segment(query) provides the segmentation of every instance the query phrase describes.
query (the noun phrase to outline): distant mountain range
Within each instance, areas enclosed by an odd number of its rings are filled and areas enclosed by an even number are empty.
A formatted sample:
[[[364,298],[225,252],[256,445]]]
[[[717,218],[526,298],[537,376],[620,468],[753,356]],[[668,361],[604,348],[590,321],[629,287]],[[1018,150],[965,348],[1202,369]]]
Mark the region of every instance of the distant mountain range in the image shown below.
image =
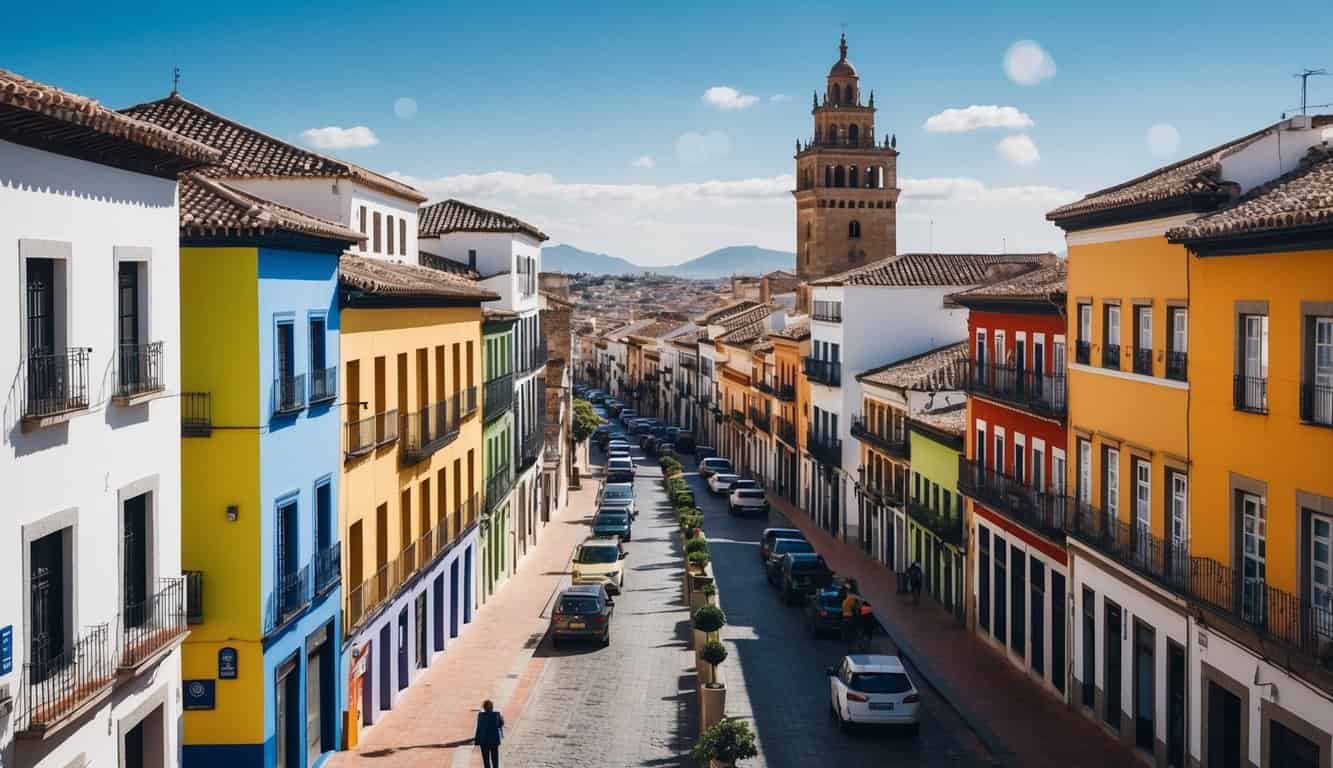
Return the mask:
[[[586,251],[570,245],[563,244],[542,248],[542,269],[547,271],[571,273],[584,272],[594,274],[619,275],[641,274],[645,272],[697,279],[721,278],[735,274],[757,276],[776,270],[795,271],[795,253],[768,249],[752,245],[730,246],[715,250],[704,255],[676,265],[661,267],[642,266],[620,257]]]

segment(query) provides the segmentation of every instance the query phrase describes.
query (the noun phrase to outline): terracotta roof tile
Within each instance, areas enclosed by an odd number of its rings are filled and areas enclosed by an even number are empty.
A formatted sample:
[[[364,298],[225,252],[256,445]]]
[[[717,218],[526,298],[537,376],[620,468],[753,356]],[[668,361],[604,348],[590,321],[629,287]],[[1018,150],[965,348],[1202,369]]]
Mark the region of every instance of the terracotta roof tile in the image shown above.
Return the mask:
[[[964,436],[967,424],[966,405],[961,405],[941,410],[915,413],[910,417],[910,421],[919,422],[934,428],[937,430],[960,438]]]
[[[1006,280],[984,285],[949,295],[947,299],[966,306],[973,300],[1050,301],[1058,301],[1063,309],[1063,296],[1065,296],[1067,279],[1067,262],[1062,259],[1055,264],[1037,269]]]
[[[1036,267],[1044,259],[1055,258],[1052,253],[976,254],[939,254],[913,253],[893,256],[812,282],[816,286],[880,286],[893,287],[974,285],[986,282],[990,268],[1005,266]]]
[[[353,243],[365,240],[365,236],[348,228],[259,197],[197,173],[190,173],[180,177],[179,190],[180,229],[182,233],[197,235],[254,233],[283,231]]]
[[[858,381],[885,386],[912,390],[927,391],[961,389],[963,385],[968,351],[968,342],[964,340],[947,345],[864,372],[856,376]]]
[[[175,94],[163,99],[122,109],[123,114],[164,127],[219,150],[222,158],[206,172],[213,176],[239,178],[344,178],[416,202],[424,202],[427,198],[413,187],[381,174],[301,148],[216,114]]]
[[[474,299],[480,302],[498,300],[498,295],[484,288],[474,281],[453,274],[415,265],[345,254],[340,258],[339,277],[341,286],[367,294],[405,297],[436,297]]]
[[[769,332],[770,336],[779,338],[795,340],[802,340],[810,337],[810,321],[808,317],[803,318],[795,321],[789,321],[783,329]]]
[[[422,208],[419,213],[418,226],[419,236],[426,238],[436,237],[453,232],[505,232],[527,234],[542,242],[549,238],[537,228],[518,218],[453,199],[448,199]]]
[[[740,328],[749,326],[757,322],[761,323],[769,315],[771,310],[767,305],[757,304],[744,310],[728,316],[711,324],[723,326],[724,334]]]
[[[697,320],[702,325],[718,324],[724,320],[759,306],[759,302],[746,299],[742,299],[724,305],[710,311]]]
[[[743,346],[760,338],[765,332],[765,325],[762,318],[738,326],[723,333],[718,340],[728,344]]]
[[[75,126],[101,135],[173,155],[196,164],[216,162],[221,155],[218,151],[191,138],[153,123],[140,120],[103,107],[98,101],[29,79],[0,68],[0,109],[36,114],[70,126]]]
[[[1166,237],[1173,242],[1187,242],[1263,232],[1294,230],[1309,227],[1327,227],[1333,224],[1333,150],[1327,147],[1317,147],[1309,153],[1300,167],[1266,184],[1256,187],[1231,206],[1217,212],[1201,217],[1168,232]]]
[[[459,261],[422,250],[418,250],[418,261],[421,266],[455,274],[475,280],[480,279],[480,274],[465,263]]]

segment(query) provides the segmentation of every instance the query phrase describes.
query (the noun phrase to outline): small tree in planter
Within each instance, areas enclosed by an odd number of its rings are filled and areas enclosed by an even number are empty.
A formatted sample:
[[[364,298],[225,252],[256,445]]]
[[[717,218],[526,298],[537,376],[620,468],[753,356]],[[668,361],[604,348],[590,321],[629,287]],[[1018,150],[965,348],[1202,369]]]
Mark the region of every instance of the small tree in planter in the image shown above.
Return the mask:
[[[712,673],[709,684],[712,685],[716,683],[717,679],[717,665],[725,661],[728,656],[728,652],[725,646],[719,640],[709,640],[704,646],[701,651],[701,658],[710,665]]]
[[[687,562],[693,568],[695,572],[702,572],[703,568],[710,562],[711,557],[707,550],[702,550],[689,553],[687,556]]]
[[[694,629],[709,635],[718,631],[726,624],[725,614],[719,606],[709,604],[702,607],[694,613],[693,622]]]
[[[691,756],[702,763],[710,761],[723,766],[734,766],[737,761],[758,756],[758,752],[753,731],[745,721],[731,719],[722,719],[705,731],[692,751]]]
[[[700,537],[685,540],[684,549],[687,556],[694,552],[701,551],[708,552],[708,544],[706,539]]]

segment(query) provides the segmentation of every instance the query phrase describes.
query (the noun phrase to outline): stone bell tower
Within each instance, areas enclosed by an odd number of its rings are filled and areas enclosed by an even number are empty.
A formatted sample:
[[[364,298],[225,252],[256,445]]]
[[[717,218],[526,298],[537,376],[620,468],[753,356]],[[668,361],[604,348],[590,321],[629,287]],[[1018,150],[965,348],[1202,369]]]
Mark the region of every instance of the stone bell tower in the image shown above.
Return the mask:
[[[845,34],[840,41],[840,57],[829,72],[822,101],[817,93],[813,101],[814,137],[796,145],[796,174],[797,274],[805,282],[896,254],[896,204],[900,191],[896,185],[896,138],[885,137],[883,143],[876,142],[874,93],[864,102],[857,72],[848,59]]]

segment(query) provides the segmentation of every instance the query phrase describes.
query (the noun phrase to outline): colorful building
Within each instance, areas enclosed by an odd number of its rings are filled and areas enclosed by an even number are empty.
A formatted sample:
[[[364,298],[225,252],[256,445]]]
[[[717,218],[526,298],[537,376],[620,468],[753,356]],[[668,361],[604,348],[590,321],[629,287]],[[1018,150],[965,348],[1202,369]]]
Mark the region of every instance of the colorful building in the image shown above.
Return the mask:
[[[310,764],[340,744],[341,533],[338,525],[340,404],[337,374],[341,333],[337,294],[339,253],[362,240],[359,232],[297,212],[203,175],[191,175],[181,183],[181,251],[182,563],[201,602],[182,656],[184,697],[183,758],[187,766],[286,766]]]
[[[806,416],[805,411],[808,400],[808,385],[800,374],[801,360],[809,351],[810,330],[808,317],[790,319],[783,328],[769,333],[773,346],[774,380],[769,384],[774,402],[772,427],[776,448],[774,464],[775,492],[794,506],[801,500],[798,457],[801,453]]]
[[[967,585],[970,584],[967,551],[968,546],[965,499],[957,492],[959,460],[964,454],[964,437],[967,425],[965,405],[935,411],[924,411],[914,414],[908,421],[911,478],[908,483],[907,512],[907,558],[921,564],[924,578],[923,591],[934,598],[962,623],[966,620]]]
[[[487,521],[482,537],[483,551],[482,600],[487,599],[511,575],[517,563],[513,546],[514,535],[510,499],[514,485],[513,444],[515,439],[513,410],[514,388],[513,356],[512,351],[515,315],[501,310],[485,310],[483,330],[483,370],[485,393],[483,400],[483,476],[484,480],[483,513]]]

